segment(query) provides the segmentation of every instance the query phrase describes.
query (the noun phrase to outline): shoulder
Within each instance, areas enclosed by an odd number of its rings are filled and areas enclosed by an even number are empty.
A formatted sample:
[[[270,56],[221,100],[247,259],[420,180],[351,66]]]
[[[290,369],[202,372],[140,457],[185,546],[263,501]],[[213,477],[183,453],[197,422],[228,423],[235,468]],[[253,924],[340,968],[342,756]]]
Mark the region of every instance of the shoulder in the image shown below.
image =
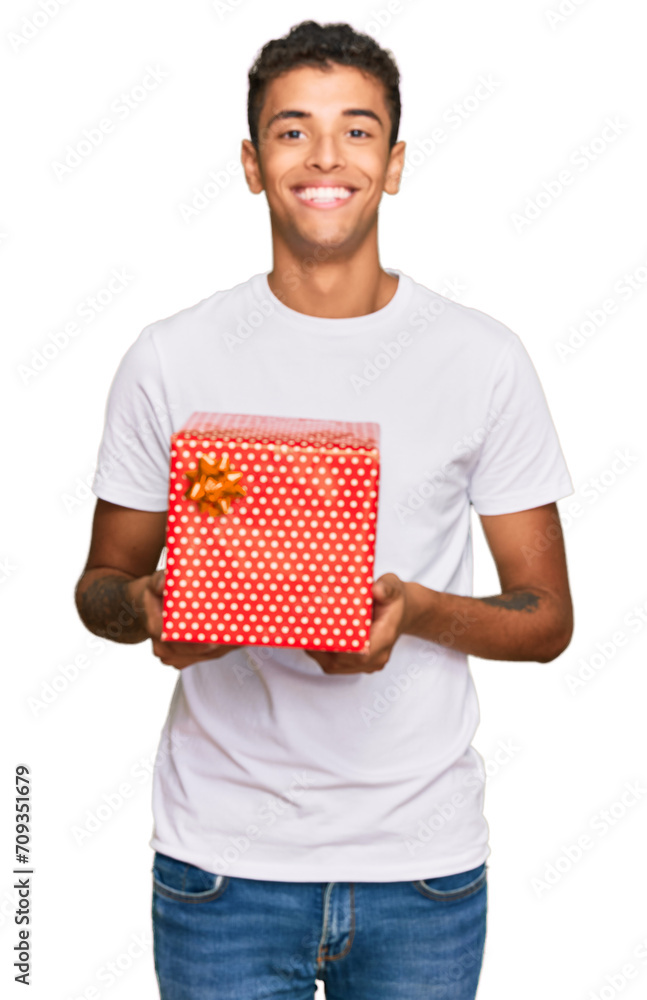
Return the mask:
[[[187,340],[199,341],[204,338],[208,338],[211,349],[220,339],[214,335],[225,326],[237,320],[253,307],[253,303],[259,292],[259,279],[263,275],[254,275],[249,278],[229,288],[216,291],[192,305],[185,307],[170,315],[153,321],[142,330],[140,336],[149,341],[159,354],[167,355],[175,350],[186,352]]]
[[[523,344],[518,334],[500,320],[477,308],[460,303],[410,278],[412,288],[409,320],[415,331],[439,334],[447,338],[453,347],[470,351],[470,357],[497,360],[507,353],[511,346],[523,349]]]

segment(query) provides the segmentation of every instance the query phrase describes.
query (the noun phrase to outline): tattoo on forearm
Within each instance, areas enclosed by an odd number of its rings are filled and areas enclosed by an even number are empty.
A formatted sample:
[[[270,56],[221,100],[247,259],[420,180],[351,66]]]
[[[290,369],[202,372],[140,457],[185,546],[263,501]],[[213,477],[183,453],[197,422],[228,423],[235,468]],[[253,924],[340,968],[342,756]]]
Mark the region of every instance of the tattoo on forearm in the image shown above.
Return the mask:
[[[537,608],[539,603],[539,596],[531,592],[512,592],[491,597],[481,598],[484,603],[494,606],[499,606],[511,610],[534,612]]]
[[[143,617],[140,613],[143,609],[136,609],[129,603],[127,587],[129,579],[121,576],[107,575],[92,582],[78,597],[77,605],[79,609],[79,613],[86,627],[95,634],[119,642],[130,643],[142,641],[146,636]]]

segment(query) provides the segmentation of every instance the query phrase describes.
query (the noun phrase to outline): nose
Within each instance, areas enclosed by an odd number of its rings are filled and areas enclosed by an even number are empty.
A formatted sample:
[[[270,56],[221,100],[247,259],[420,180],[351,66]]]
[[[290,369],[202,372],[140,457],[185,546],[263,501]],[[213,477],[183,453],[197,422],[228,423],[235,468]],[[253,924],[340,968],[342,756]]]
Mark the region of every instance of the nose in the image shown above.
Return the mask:
[[[322,135],[312,142],[306,161],[306,165],[310,167],[324,171],[329,171],[336,168],[343,168],[345,164],[344,158],[337,141],[332,135]]]

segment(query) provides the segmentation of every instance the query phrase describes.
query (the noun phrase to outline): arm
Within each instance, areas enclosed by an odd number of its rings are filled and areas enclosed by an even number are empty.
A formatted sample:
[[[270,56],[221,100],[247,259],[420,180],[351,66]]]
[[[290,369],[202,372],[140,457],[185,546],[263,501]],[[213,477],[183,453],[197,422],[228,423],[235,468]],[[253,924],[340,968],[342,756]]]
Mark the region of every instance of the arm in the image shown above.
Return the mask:
[[[555,658],[568,646],[573,631],[573,616],[562,531],[556,503],[505,515],[480,516],[484,532],[497,568],[502,593],[491,597],[473,598],[436,591],[414,582],[404,582],[392,573],[385,574],[373,583],[374,608],[369,652],[364,654],[308,652],[328,673],[372,672],[384,668],[398,635],[409,634],[482,658],[547,662]]]
[[[490,597],[474,598],[436,592],[416,583],[405,583],[406,609],[402,631],[484,658],[547,662],[558,656],[569,644],[573,629],[573,614],[562,531],[556,502],[511,514],[480,516],[484,532],[496,565],[502,594]]]
[[[89,555],[84,569],[75,589],[75,601],[80,617],[88,629],[95,634],[118,642],[135,643],[144,641],[149,635],[143,613],[144,609],[141,601],[143,585],[132,584],[154,573],[164,545],[166,513],[135,510],[98,499],[95,509]]]
[[[231,647],[206,643],[164,642],[160,639],[162,628],[162,600],[165,571],[155,571],[165,542],[166,512],[139,511],[98,499],[95,510],[90,548],[86,565],[75,589],[75,601],[80,617],[88,629],[95,634],[121,643],[139,643],[150,637],[153,641],[153,651],[164,663],[180,669],[202,659],[212,659],[227,652]]]

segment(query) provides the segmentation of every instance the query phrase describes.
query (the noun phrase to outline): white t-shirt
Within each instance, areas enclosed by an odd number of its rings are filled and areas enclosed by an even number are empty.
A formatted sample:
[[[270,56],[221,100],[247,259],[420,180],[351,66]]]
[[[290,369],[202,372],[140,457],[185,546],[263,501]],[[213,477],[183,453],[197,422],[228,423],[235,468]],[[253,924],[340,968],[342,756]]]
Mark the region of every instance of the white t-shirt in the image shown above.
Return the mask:
[[[394,297],[380,310],[360,317],[329,319],[305,315],[287,307],[271,292],[265,272],[145,327],[123,357],[112,383],[93,490],[99,498],[134,509],[160,511],[167,509],[170,437],[195,410],[380,423],[381,467],[374,578],[388,571],[439,591],[472,596],[471,504],[479,514],[496,515],[532,508],[571,495],[573,487],[536,371],[518,336],[498,320],[431,291],[396,269],[389,270],[400,279]],[[444,646],[402,634],[384,670],[329,676],[303,649],[242,647],[219,659],[199,662],[179,672],[154,771],[152,848],[212,872],[277,881],[396,881],[438,877],[477,867],[489,856],[489,827],[483,815],[484,759],[470,744],[479,723],[478,701],[466,654]]]

